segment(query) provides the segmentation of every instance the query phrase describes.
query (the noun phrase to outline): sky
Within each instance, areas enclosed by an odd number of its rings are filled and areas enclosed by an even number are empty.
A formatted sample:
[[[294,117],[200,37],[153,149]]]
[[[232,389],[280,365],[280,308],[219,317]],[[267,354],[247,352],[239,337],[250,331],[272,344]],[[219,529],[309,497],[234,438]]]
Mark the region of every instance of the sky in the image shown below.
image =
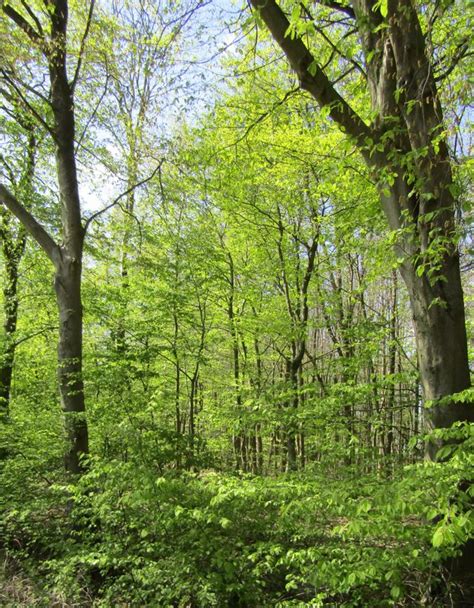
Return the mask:
[[[232,53],[243,36],[240,15],[249,8],[232,0],[211,0],[201,4],[188,21],[181,38],[179,51],[173,59],[174,65],[166,70],[164,89],[159,91],[160,102],[152,111],[153,120],[149,127],[153,130],[158,149],[159,141],[171,138],[181,127],[184,121],[188,123],[197,122],[202,115],[209,112],[215,99],[225,86],[225,81],[229,76],[222,66],[222,61]],[[115,176],[101,163],[90,159],[80,167],[80,189],[83,212],[86,217],[111,203],[125,188],[123,181]],[[96,136],[104,140],[108,153],[118,161],[123,153],[107,132],[100,128],[95,128]],[[107,0],[98,3],[99,8],[111,6]],[[172,86],[168,84],[174,77],[175,82]],[[157,81],[161,76],[157,69]],[[97,96],[101,95],[98,87]],[[161,89],[158,82],[157,90]]]

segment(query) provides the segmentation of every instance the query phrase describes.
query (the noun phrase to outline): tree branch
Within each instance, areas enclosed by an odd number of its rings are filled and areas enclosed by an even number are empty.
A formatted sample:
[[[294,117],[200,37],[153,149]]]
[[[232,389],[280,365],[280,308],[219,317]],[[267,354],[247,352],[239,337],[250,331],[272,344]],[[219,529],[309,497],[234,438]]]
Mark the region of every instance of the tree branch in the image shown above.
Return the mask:
[[[309,19],[310,19],[315,29],[324,39],[332,49],[333,51],[329,60],[327,61],[326,66],[332,61],[334,52],[345,60],[352,64],[354,68],[358,70],[365,78],[367,78],[367,74],[361,65],[352,58],[347,57],[332,41],[329,36],[327,36],[323,29],[317,25],[316,20],[311,13],[305,4],[301,2],[301,8]],[[352,29],[342,36],[342,39],[346,38],[356,32],[356,30]],[[333,86],[338,81],[333,81]],[[325,66],[321,69],[324,70]]]
[[[271,108],[263,113],[253,122],[248,126],[243,135],[233,142],[224,148],[222,148],[216,152],[216,154],[226,148],[235,146],[248,137],[251,131],[267,118],[271,116],[274,111],[285,103],[289,99],[300,91],[300,87],[292,89],[285,94],[283,98],[273,104]]]
[[[142,185],[150,181],[157,173],[160,169],[165,159],[162,159],[157,166],[149,176],[140,181],[136,183],[116,197],[111,203],[102,209],[94,213],[88,218],[86,220],[84,227],[84,233],[86,232],[91,222],[104,213],[108,211],[120,202],[121,199],[129,194]]]
[[[21,0],[22,5],[36,24],[37,30],[37,31],[43,39],[44,37],[44,32],[40,21],[28,4],[25,0]]]
[[[357,141],[363,147],[368,139],[372,134],[370,129],[344,99],[339,95],[302,40],[297,37],[293,38],[288,34],[290,23],[282,10],[274,0],[250,0],[252,5],[260,14],[275,40],[283,50],[300,81],[300,86],[311,94],[320,106],[329,108],[329,115],[339,126],[343,130]]]
[[[55,135],[53,130],[31,104],[14,81],[10,77],[5,71],[0,69],[0,73],[7,82],[17,94],[20,101],[25,107],[54,139]],[[13,105],[19,102],[13,95],[4,89],[0,87],[0,94]],[[44,101],[46,99],[40,95],[40,96]],[[48,104],[50,102],[46,100]]]
[[[3,12],[15,22],[17,26],[21,28],[26,35],[35,43],[40,44],[44,41],[43,37],[35,30],[27,20],[12,7],[8,4],[3,4]]]
[[[86,133],[89,126],[97,114],[98,110],[101,105],[104,98],[108,91],[108,86],[110,75],[107,73],[106,78],[105,85],[100,97],[97,102],[94,109],[89,117],[86,122],[81,134],[78,138],[76,144],[75,150],[77,154],[77,152],[81,146]]]
[[[60,251],[59,247],[46,230],[22,204],[15,198],[3,184],[0,184],[0,202],[8,208],[12,214],[16,216],[28,232],[37,242],[45,252],[56,267]]]
[[[40,335],[42,335],[51,331],[56,331],[58,330],[58,326],[54,325],[55,326],[48,326],[41,329],[32,333],[27,335],[20,338],[14,342],[14,346],[17,347],[23,343],[28,341]]]
[[[464,39],[461,43],[457,45],[454,54],[450,63],[443,72],[435,76],[435,82],[439,82],[443,80],[448,77],[457,66],[462,59],[473,54],[470,50],[470,45],[468,39]],[[434,67],[437,68],[436,64]]]
[[[71,84],[71,91],[75,91],[74,90],[77,84],[82,64],[85,46],[86,41],[89,33],[92,20],[95,3],[95,0],[90,0],[89,10],[86,25],[81,41],[78,59],[75,72],[74,77]]]
[[[353,10],[350,6],[341,4],[343,3],[334,0],[316,0],[320,4],[328,8],[332,8],[333,9],[344,13],[350,17],[350,18],[355,19],[355,14]]]

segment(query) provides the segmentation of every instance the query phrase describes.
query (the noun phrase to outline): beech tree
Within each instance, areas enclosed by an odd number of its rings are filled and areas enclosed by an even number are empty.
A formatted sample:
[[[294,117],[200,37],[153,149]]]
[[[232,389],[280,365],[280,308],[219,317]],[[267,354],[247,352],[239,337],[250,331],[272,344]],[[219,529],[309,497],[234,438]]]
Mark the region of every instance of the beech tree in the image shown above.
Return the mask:
[[[25,206],[25,201],[18,200],[4,185],[0,183],[0,202],[14,214],[44,251],[53,264],[55,272],[54,284],[59,314],[58,372],[60,398],[65,416],[66,430],[69,444],[65,459],[66,470],[72,473],[80,473],[82,469],[81,456],[88,453],[88,431],[85,416],[85,405],[82,372],[82,317],[81,284],[83,249],[85,231],[82,224],[75,147],[75,129],[74,92],[78,81],[85,41],[89,30],[94,2],[91,2],[90,9],[73,78],[68,75],[67,35],[68,31],[68,0],[52,0],[45,3],[45,10],[36,12],[30,4],[22,3],[23,11],[6,2],[2,3],[2,12],[23,33],[22,42],[28,41],[33,56],[38,50],[45,61],[49,77],[49,90],[46,96],[29,84],[14,65],[2,69],[2,76],[16,92],[18,99],[49,134],[54,144],[61,216],[61,243],[57,242],[46,229]],[[51,118],[41,116],[27,99],[31,90],[34,99],[40,97],[43,103],[47,103]]]
[[[431,406],[426,412],[432,428],[445,428],[458,421],[474,421],[472,403],[460,403],[448,398],[469,388],[470,384],[464,307],[455,224],[456,199],[442,108],[435,77],[435,58],[422,27],[420,12],[411,0],[355,0],[351,3],[339,2],[289,3],[293,12],[289,19],[281,5],[274,0],[251,0],[252,5],[284,52],[299,80],[301,88],[309,92],[335,123],[354,141],[377,182],[381,204],[390,228],[396,236],[395,246],[401,273],[409,294],[416,337],[421,380],[425,399]],[[327,36],[310,13],[310,5],[321,5],[339,13],[357,33],[364,62],[364,79],[371,101],[373,119],[369,122],[364,120],[337,89],[317,56],[306,42],[312,36]],[[462,59],[465,48],[461,44],[452,62]],[[335,43],[331,43],[336,57],[341,54]]]
[[[98,0],[88,35],[89,3],[70,0],[68,26],[54,39],[60,0],[4,0],[0,5],[0,134],[1,236],[28,238],[18,274],[9,265],[12,249],[0,250],[0,308],[19,317],[0,337],[0,354],[16,343],[8,416],[0,416],[0,605],[181,606],[341,606],[473,606],[466,547],[474,532],[471,480],[474,474],[474,425],[462,423],[430,433],[444,443],[437,460],[423,459],[423,411],[408,291],[423,315],[417,329],[438,320],[452,291],[442,270],[456,250],[453,209],[431,210],[422,159],[439,155],[443,134],[422,154],[409,137],[402,90],[393,94],[395,110],[370,105],[366,74],[386,46],[363,59],[358,33],[366,24],[346,1],[306,4],[280,0],[283,7],[292,9],[281,40],[311,48],[337,101],[315,111],[316,102],[299,88],[268,36],[261,53],[247,36],[227,47],[240,30],[233,7],[219,33],[228,2],[206,3],[199,0]],[[82,476],[64,472],[64,416],[57,404],[57,364],[50,339],[60,329],[60,363],[71,372],[60,390],[84,397],[80,380],[81,299],[84,305],[84,379],[91,453]],[[437,79],[465,52],[454,50],[464,36],[451,20],[467,21],[440,0],[435,10],[417,0],[422,30],[435,48]],[[448,125],[465,104],[448,89],[462,80],[456,66],[439,92]],[[380,24],[368,32],[391,46],[388,5],[379,0],[372,11]],[[69,434],[68,469],[80,472],[81,452],[75,436]],[[61,328],[48,282],[55,268]],[[227,48],[216,73],[204,55]],[[302,77],[309,87],[319,71],[311,63]],[[77,168],[86,211],[80,222]],[[460,556],[468,576],[459,576],[451,562]],[[351,132],[351,139],[327,119],[328,112]],[[81,408],[66,413],[68,424],[82,418]],[[388,231],[378,193],[395,228]],[[464,175],[450,159],[458,188]],[[473,399],[471,389],[447,400]],[[34,129],[19,125],[18,111]],[[18,276],[18,298],[9,287]],[[405,288],[397,267],[409,277]],[[437,225],[443,212],[451,223]],[[188,14],[193,35],[185,34]]]

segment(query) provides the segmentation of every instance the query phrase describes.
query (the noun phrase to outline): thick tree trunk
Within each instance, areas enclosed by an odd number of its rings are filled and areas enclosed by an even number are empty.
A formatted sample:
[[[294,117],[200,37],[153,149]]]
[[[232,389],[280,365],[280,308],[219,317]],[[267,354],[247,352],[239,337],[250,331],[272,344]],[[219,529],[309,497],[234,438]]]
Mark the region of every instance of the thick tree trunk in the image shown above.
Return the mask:
[[[368,86],[376,119],[369,127],[336,91],[301,38],[289,36],[290,23],[275,0],[251,0],[297,74],[302,88],[308,91],[321,106],[329,108],[329,115],[357,144],[367,164],[380,186],[381,203],[391,229],[402,232],[398,250],[403,260],[401,273],[409,292],[420,360],[420,372],[426,400],[445,397],[470,386],[463,302],[458,256],[454,240],[454,207],[451,169],[447,146],[443,136],[443,116],[424,36],[415,6],[411,0],[389,1],[387,7],[388,15],[384,18],[374,0],[355,0],[344,10],[355,22],[366,59]],[[474,421],[473,406],[448,405],[431,407],[428,413],[432,426],[443,427],[455,421]],[[421,264],[426,264],[426,270],[421,273]]]
[[[80,473],[82,469],[81,456],[88,452],[88,440],[82,373],[82,323],[81,278],[84,231],[82,224],[75,151],[74,87],[78,76],[78,65],[73,82],[69,81],[67,73],[67,46],[68,0],[56,0],[48,4],[48,13],[50,24],[48,37],[41,28],[38,32],[18,13],[7,3],[2,9],[42,51],[47,60],[50,80],[50,101],[53,117],[52,125],[48,129],[54,142],[59,189],[62,231],[62,244],[58,245],[34,216],[0,183],[0,200],[22,223],[25,228],[47,254],[55,268],[55,285],[59,314],[58,372],[60,397],[66,420],[66,432],[69,443],[65,459],[67,472]]]
[[[438,172],[438,182],[434,189],[445,194],[437,200],[432,200],[429,209],[425,209],[425,214],[434,211],[434,218],[427,222],[419,211],[421,205],[417,198],[410,200],[408,194],[412,187],[401,179],[397,179],[389,194],[381,194],[382,203],[390,228],[401,233],[400,239],[395,246],[397,255],[401,258],[400,272],[408,292],[416,339],[419,371],[425,401],[430,405],[425,412],[428,429],[445,428],[457,421],[474,422],[474,409],[470,403],[463,404],[441,399],[470,388],[470,376],[465,319],[465,311],[459,261],[459,254],[454,243],[454,220],[453,203],[448,191],[449,184],[443,183],[446,176]],[[437,446],[432,446],[430,453],[431,457],[435,456]]]
[[[409,294],[417,343],[420,374],[425,400],[436,402],[426,410],[430,427],[444,428],[457,421],[474,422],[473,403],[463,405],[452,401],[450,396],[470,387],[464,308],[458,254],[455,237],[451,166],[444,134],[443,115],[434,77],[434,63],[413,0],[389,0],[382,15],[381,3],[374,0],[352,0],[351,6],[332,3],[354,21],[365,57],[367,79],[375,120],[369,127],[338,93],[301,37],[289,35],[290,23],[276,0],[251,0],[298,76],[301,87],[312,95],[320,106],[328,109],[330,117],[356,142],[364,159],[379,185],[381,202],[390,228],[398,233],[397,255],[401,260],[401,273]],[[471,544],[451,570],[466,589],[466,606],[474,602],[474,583],[463,575],[473,567],[473,550]]]
[[[402,274],[409,293],[414,323],[421,380],[425,399],[434,404],[425,411],[430,428],[443,428],[461,420],[474,422],[474,409],[471,404],[446,402],[436,403],[442,398],[462,391],[470,387],[470,375],[468,362],[467,343],[463,295],[460,278],[458,254],[455,252],[446,258],[440,272],[443,280],[432,286],[426,276],[418,277],[412,266],[402,266]]]
[[[81,291],[82,259],[83,252],[84,230],[82,223],[75,150],[74,89],[68,79],[67,72],[66,40],[68,17],[68,5],[66,0],[58,0],[51,15],[53,47],[49,56],[49,67],[51,87],[51,102],[54,118],[54,135],[56,147],[56,161],[60,198],[63,241],[58,258],[55,264],[55,286],[59,315],[58,373],[61,402],[65,416],[65,427],[69,444],[65,457],[66,470],[71,473],[80,473],[83,469],[82,457],[88,453],[88,432],[85,414],[84,390],[82,372],[82,337],[83,325]]]
[[[82,372],[82,315],[81,292],[81,265],[80,260],[72,259],[64,254],[58,265],[55,277],[55,286],[59,315],[58,374],[61,403],[65,418],[65,425],[68,443],[68,447],[65,457],[65,465],[68,472],[75,474],[82,472],[83,468],[82,457],[88,453],[88,431],[85,416],[84,390]]]
[[[432,404],[426,411],[427,428],[445,428],[458,421],[474,422],[474,409],[471,404],[452,403],[448,397],[470,387],[470,377],[464,307],[458,252],[456,245],[452,171],[447,145],[443,136],[443,115],[423,33],[414,4],[409,0],[391,1],[385,29],[380,12],[374,10],[372,1],[358,0],[353,2],[365,55],[375,52],[374,60],[368,61],[368,81],[372,99],[372,106],[378,117],[374,126],[374,136],[385,133],[391,143],[380,154],[376,152],[366,163],[378,173],[381,202],[390,228],[400,234],[395,250],[401,261],[400,271],[409,295],[417,346],[420,375],[425,401]],[[436,455],[436,446],[431,446],[430,457]],[[379,179],[381,174],[392,177]]]

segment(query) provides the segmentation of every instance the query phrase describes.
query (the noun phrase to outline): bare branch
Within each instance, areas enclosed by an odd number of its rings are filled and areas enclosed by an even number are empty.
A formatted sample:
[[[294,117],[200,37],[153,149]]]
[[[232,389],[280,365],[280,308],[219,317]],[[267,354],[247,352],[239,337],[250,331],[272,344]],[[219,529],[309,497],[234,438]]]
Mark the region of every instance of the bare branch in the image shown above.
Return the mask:
[[[104,88],[98,101],[93,111],[89,117],[83,129],[81,134],[77,140],[75,149],[77,153],[82,144],[82,142],[91,123],[95,117],[102,102],[106,95],[108,91],[108,86],[110,75],[107,73]]]
[[[21,28],[26,35],[34,42],[40,45],[44,40],[40,33],[39,34],[29,22],[20,14],[12,7],[8,4],[3,4],[3,12],[15,22],[17,26]]]
[[[0,202],[12,212],[22,224],[30,235],[35,239],[45,252],[56,267],[60,253],[60,248],[46,230],[34,217],[16,198],[3,184],[0,184]]]
[[[92,20],[95,3],[95,0],[90,0],[89,10],[86,25],[81,41],[79,52],[78,61],[76,67],[75,73],[71,85],[71,91],[73,92],[76,86],[79,77],[82,64],[85,46],[86,41],[89,33]]]
[[[30,85],[26,82],[18,77],[13,70],[7,72],[7,71],[1,68],[0,72],[5,80],[13,87],[14,85],[14,81],[17,82],[28,91],[32,93],[36,96],[42,101],[50,107],[51,103],[49,99],[34,87]],[[19,90],[18,89],[15,85],[15,90]]]
[[[99,216],[108,211],[120,202],[120,200],[132,192],[139,187],[150,181],[160,170],[163,163],[165,159],[162,159],[157,166],[149,176],[140,181],[136,183],[116,197],[111,203],[102,209],[94,213],[88,218],[86,220],[84,227],[84,233],[86,232],[91,222],[98,218]]]
[[[8,83],[14,90],[18,97],[20,101],[25,107],[54,139],[55,139],[55,135],[54,131],[43,118],[35,109],[30,103],[21,90],[13,80],[2,70],[1,71],[2,75]],[[13,104],[17,103],[17,101],[13,95],[4,89],[0,89],[0,94],[2,94],[9,102]]]
[[[38,33],[42,36],[40,37],[44,38],[44,32],[40,21],[33,11],[32,10],[26,1],[27,0],[21,0],[22,5],[28,13],[35,23]]]

